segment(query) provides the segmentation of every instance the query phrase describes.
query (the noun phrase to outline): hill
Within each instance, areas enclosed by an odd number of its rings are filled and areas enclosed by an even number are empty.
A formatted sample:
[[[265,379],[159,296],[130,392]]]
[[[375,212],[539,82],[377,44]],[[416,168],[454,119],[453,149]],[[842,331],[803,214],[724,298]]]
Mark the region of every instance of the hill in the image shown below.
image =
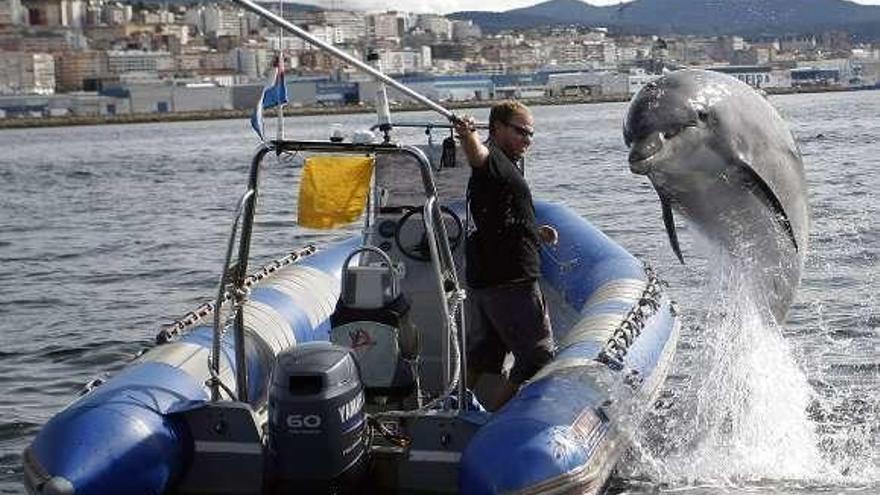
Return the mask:
[[[666,34],[670,33],[708,35],[778,36],[822,32],[832,30],[846,30],[863,37],[880,38],[880,6],[867,6],[844,0],[638,0],[613,6],[599,7],[577,0],[551,0],[532,6],[498,13],[476,12],[457,12],[448,17],[456,19],[470,19],[487,31],[496,32],[503,29],[530,28],[541,26],[564,25],[603,26],[622,33]]]

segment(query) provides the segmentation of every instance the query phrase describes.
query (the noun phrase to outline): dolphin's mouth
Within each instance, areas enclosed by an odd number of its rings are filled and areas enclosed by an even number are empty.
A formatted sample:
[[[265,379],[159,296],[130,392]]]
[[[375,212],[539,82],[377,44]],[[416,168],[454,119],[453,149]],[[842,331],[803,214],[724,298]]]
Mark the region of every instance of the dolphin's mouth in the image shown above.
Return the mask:
[[[631,172],[638,175],[646,175],[650,172],[654,159],[653,161],[653,156],[642,159],[636,160],[630,159],[629,163]]]
[[[628,159],[632,173],[642,175],[646,175],[650,170],[656,156],[663,148],[664,140],[660,132],[653,132],[645,137],[634,142],[631,147]]]

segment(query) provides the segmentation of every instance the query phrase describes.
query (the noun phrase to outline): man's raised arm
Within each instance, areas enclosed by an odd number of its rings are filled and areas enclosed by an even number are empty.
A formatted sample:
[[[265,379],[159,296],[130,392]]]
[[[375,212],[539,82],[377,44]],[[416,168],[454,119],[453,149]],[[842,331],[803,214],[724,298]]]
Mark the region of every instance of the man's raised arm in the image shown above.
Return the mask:
[[[488,161],[489,150],[480,140],[473,117],[469,116],[465,116],[454,122],[454,127],[468,161],[472,168],[480,168],[485,167]]]

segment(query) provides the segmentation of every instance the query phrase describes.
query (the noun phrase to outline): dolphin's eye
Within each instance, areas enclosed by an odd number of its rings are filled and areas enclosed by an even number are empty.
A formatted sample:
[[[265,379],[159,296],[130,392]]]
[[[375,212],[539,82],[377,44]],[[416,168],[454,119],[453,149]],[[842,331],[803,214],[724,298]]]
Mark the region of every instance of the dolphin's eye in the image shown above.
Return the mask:
[[[672,138],[680,133],[686,126],[684,125],[677,125],[666,130],[663,134],[664,138],[668,139]]]
[[[697,116],[700,121],[705,122],[707,121],[709,117],[708,113],[704,110],[700,110],[697,112]]]

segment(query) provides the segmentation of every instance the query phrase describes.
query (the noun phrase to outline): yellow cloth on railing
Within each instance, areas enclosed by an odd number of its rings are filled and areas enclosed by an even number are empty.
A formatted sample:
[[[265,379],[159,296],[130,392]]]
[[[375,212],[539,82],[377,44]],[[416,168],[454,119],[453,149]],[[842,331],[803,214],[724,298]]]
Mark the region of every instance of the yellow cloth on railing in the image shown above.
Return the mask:
[[[301,226],[319,229],[327,229],[353,222],[363,213],[369,193],[375,158],[366,156],[314,156],[306,159],[300,185],[298,211],[298,222]]]

